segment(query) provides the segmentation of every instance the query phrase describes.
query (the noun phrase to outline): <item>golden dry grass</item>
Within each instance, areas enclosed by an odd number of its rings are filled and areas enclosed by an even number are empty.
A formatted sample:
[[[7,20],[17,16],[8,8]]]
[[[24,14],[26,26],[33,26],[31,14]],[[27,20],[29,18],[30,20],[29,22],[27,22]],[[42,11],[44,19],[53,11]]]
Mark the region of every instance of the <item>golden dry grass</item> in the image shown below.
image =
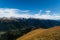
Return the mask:
[[[59,27],[55,27],[47,29],[38,29],[31,32],[17,39],[18,40],[60,40],[60,25]]]

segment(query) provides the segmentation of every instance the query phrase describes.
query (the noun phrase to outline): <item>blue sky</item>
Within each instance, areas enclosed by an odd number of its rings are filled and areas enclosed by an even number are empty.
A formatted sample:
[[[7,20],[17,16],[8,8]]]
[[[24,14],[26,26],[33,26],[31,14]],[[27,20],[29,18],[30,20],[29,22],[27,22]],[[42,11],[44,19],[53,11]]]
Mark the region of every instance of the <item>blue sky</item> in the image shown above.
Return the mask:
[[[35,11],[41,10],[45,10],[43,11],[48,10],[52,10],[50,11],[60,13],[60,0],[0,0],[0,8],[14,8],[24,10],[31,10],[37,12]]]
[[[30,18],[30,17],[44,19],[60,19],[60,0],[0,0],[0,17],[21,17]]]

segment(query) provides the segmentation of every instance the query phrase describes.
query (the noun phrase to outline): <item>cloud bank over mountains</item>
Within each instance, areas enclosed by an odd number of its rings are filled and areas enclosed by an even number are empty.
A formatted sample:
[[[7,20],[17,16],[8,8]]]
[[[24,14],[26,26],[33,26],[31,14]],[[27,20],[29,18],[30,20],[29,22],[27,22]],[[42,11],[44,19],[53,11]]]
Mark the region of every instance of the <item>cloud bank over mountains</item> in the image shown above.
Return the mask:
[[[54,14],[50,15],[51,11],[48,10],[44,12],[47,12],[44,14],[42,14],[42,10],[39,11],[39,13],[31,14],[30,12],[32,11],[28,10],[22,10],[9,8],[0,8],[0,18],[4,17],[11,18],[9,17],[13,17],[26,18],[30,18],[43,19],[48,19],[59,20],[60,19],[60,15],[58,14]]]

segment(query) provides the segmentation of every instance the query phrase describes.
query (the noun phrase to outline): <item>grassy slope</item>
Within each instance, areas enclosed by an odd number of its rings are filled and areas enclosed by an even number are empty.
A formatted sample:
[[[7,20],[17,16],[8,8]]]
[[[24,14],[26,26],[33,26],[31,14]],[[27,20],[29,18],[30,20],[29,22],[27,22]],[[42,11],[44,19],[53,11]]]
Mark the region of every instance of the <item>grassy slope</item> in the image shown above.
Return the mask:
[[[38,29],[31,32],[17,39],[18,40],[60,40],[60,25],[59,27],[55,27],[47,29]]]

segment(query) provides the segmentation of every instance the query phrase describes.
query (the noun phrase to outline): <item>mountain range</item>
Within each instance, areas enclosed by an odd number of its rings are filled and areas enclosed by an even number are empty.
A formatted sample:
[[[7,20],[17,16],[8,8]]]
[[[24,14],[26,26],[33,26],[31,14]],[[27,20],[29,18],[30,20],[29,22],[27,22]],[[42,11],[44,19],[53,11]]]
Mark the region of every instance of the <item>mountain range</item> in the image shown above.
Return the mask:
[[[33,30],[40,28],[46,29],[56,26],[60,26],[60,21],[58,20],[50,20],[46,19],[48,20],[43,19],[39,19],[31,18],[25,19],[27,18],[8,18],[2,17],[4,18],[0,18],[0,40],[14,40],[19,37]]]

